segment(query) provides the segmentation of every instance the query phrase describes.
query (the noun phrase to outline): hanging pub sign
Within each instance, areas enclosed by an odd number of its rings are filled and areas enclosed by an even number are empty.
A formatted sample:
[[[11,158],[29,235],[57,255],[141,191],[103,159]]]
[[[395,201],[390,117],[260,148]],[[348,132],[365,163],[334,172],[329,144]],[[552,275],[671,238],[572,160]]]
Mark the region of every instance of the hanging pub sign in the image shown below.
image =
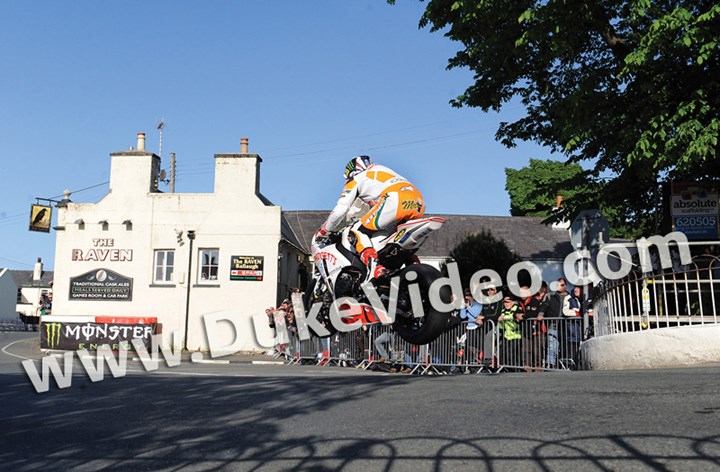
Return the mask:
[[[124,276],[108,269],[97,269],[70,279],[70,300],[96,300],[119,301],[132,301],[132,291],[133,279]]]
[[[44,232],[49,233],[51,224],[52,210],[51,206],[36,204],[32,204],[31,208],[29,230],[32,231]]]
[[[232,256],[231,259],[230,270],[230,280],[240,280],[263,281],[263,268],[264,260],[263,256]]]

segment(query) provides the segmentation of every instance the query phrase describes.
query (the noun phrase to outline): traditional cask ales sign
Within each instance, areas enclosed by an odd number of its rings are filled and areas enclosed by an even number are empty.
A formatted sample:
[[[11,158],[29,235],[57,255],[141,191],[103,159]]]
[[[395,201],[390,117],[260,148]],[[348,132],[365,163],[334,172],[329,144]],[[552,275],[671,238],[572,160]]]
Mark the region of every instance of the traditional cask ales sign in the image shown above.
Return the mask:
[[[133,279],[122,275],[108,269],[97,269],[70,279],[70,300],[95,300],[118,301],[132,301],[132,291]]]
[[[263,281],[263,270],[264,260],[263,256],[232,256],[230,267],[231,271],[230,276],[230,280],[240,280]]]

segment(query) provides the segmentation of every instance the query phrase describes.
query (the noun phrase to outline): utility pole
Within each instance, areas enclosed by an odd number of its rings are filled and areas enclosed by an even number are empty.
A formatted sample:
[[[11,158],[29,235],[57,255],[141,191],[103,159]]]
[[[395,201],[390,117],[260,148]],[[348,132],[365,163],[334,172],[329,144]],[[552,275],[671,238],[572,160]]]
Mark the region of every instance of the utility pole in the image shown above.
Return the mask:
[[[170,193],[175,193],[175,187],[176,165],[176,157],[174,152],[172,153],[171,153],[170,176]]]
[[[585,284],[582,289],[582,299],[579,300],[582,314],[582,339],[586,341],[588,337],[589,319],[588,306],[587,302],[588,298],[588,291],[591,286],[585,280]],[[582,224],[582,246],[583,250],[589,250],[589,217],[585,214]],[[584,277],[588,276],[589,272],[588,262],[587,259],[583,258],[582,263],[582,276]]]

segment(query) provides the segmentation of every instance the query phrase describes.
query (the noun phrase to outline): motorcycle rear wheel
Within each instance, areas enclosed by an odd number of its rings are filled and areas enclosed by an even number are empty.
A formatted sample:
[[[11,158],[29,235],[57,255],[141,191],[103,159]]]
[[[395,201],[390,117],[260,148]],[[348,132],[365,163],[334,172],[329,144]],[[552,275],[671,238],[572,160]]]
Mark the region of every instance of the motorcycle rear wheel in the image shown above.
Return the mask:
[[[432,307],[428,295],[429,289],[433,282],[443,276],[439,271],[431,266],[424,264],[414,264],[404,269],[400,275],[401,280],[400,287],[399,299],[410,300],[409,291],[409,285],[418,284],[420,291],[424,316],[420,318],[413,317],[412,308],[403,314],[397,313],[393,326],[398,335],[408,342],[417,345],[427,344],[435,340],[447,327],[450,313],[439,312]],[[450,303],[452,295],[449,286],[445,285],[440,289],[440,297],[443,302]],[[409,272],[414,272],[417,276],[416,280],[408,282],[406,276]]]

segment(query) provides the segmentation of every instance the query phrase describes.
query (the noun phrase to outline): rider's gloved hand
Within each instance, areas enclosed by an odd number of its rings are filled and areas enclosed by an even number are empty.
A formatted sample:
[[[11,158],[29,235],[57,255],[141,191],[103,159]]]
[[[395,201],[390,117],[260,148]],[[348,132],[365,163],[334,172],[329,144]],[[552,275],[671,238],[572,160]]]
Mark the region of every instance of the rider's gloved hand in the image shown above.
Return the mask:
[[[316,233],[314,237],[316,241],[323,240],[327,239],[328,235],[328,231],[322,226]]]
[[[327,231],[323,225],[316,233],[314,237],[315,241],[315,244],[321,246],[325,246],[330,243],[330,240],[333,233]]]

